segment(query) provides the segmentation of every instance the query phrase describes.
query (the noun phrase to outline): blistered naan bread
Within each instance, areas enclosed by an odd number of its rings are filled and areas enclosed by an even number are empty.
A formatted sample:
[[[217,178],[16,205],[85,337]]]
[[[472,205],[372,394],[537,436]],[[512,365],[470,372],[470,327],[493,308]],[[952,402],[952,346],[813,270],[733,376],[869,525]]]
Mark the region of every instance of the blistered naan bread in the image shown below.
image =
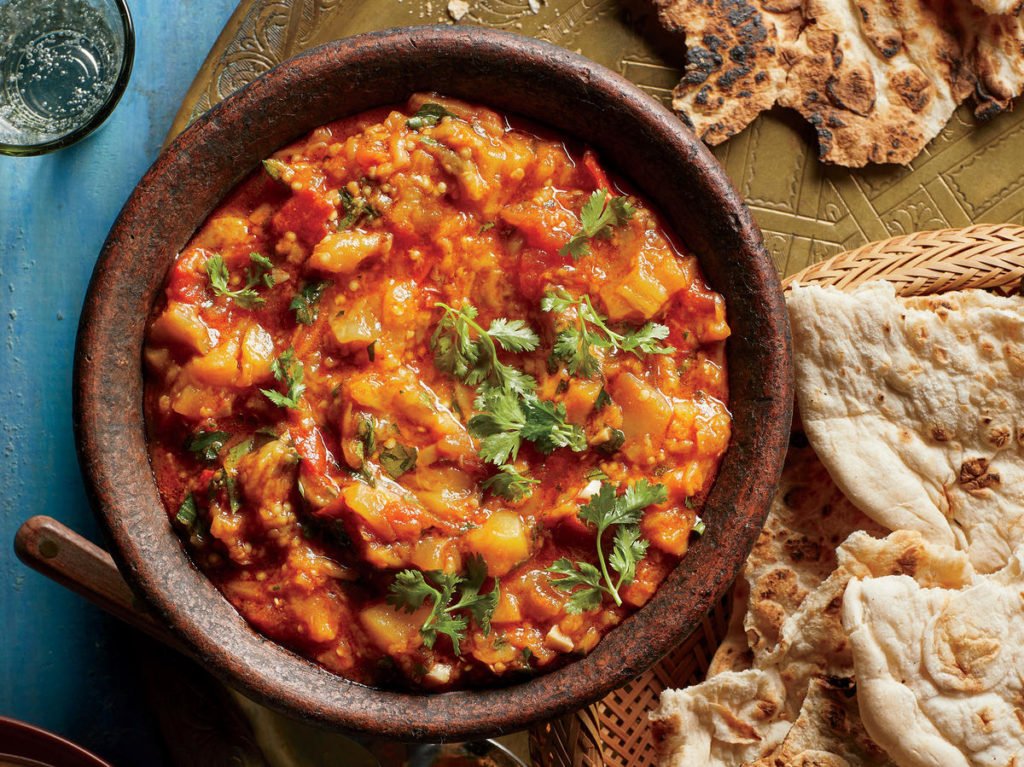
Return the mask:
[[[901,574],[913,577],[921,584],[954,589],[971,582],[975,575],[965,554],[946,547],[928,543],[915,531],[897,530],[881,540],[861,531],[854,532],[837,550],[838,566],[801,604],[782,626],[778,644],[754,666],[778,672],[786,691],[786,715],[792,721],[797,716],[811,680],[818,676],[850,677],[853,672],[853,661],[847,633],[842,626],[841,615],[844,593],[850,580]]]
[[[687,57],[683,79],[673,92],[673,105],[701,138],[713,146],[738,133],[761,112],[777,104],[797,110],[817,132],[821,158],[850,168],[872,163],[909,163],[946,124],[957,105],[973,94],[976,114],[985,118],[1005,109],[1024,88],[1024,22],[1019,15],[988,15],[983,8],[1002,8],[1008,0],[958,0],[655,0],[663,25],[685,33]]]
[[[674,766],[731,767],[760,758],[778,745],[790,728],[791,721],[784,718],[785,691],[777,674],[752,669],[744,671],[722,673],[700,684],[680,690],[666,690],[662,692],[660,706],[651,716],[661,764]]]
[[[869,735],[887,750],[899,767],[970,767],[1019,765],[1024,759],[1024,609],[1024,552],[1019,549],[1000,573],[978,579],[970,588],[955,590],[927,587],[906,576],[851,581],[844,596],[843,623],[851,637],[862,719]]]
[[[852,290],[795,286],[787,296],[793,332],[797,395],[807,436],[838,487],[865,513],[887,528],[917,530],[929,541],[966,550],[979,573],[999,570],[1024,540],[1024,299],[973,291],[946,293],[939,296],[899,300],[889,282],[870,282]]]
[[[802,22],[799,0],[655,0],[661,22],[670,29],[686,32],[686,64],[683,79],[674,92],[673,106],[706,143],[717,144],[741,131],[761,112],[771,107],[785,91],[787,74],[784,56],[786,49],[796,41]]]
[[[743,623],[748,643],[755,657],[762,658],[777,645],[783,624],[797,611],[804,599],[822,583],[837,566],[836,548],[854,531],[863,530],[882,538],[888,531],[862,513],[842,495],[810,447],[800,441],[803,435],[795,435],[787,455],[782,474],[764,526],[742,571],[749,595],[747,613]]]
[[[698,764],[735,766],[759,759],[777,749],[802,711],[808,688],[818,676],[850,677],[854,669],[849,642],[841,622],[843,592],[851,579],[906,573],[929,585],[954,586],[970,582],[974,575],[964,553],[926,543],[916,532],[896,531],[882,540],[857,530],[838,548],[836,568],[818,587],[812,590],[781,626],[779,642],[766,653],[754,655],[754,667],[743,671],[723,671],[692,688],[663,691],[660,706],[652,715],[660,747],[661,763],[667,767],[687,767]]]
[[[799,715],[784,739],[771,753],[748,765],[751,767],[895,767],[886,752],[871,739],[861,722],[857,700],[855,683],[849,678],[815,678],[810,684]]]

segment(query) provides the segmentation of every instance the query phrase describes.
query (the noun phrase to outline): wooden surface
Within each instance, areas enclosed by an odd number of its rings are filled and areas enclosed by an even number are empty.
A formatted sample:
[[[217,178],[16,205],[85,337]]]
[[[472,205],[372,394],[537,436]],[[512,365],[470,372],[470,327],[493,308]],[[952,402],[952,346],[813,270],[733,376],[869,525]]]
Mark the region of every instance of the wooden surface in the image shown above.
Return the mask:
[[[30,158],[0,157],[0,319],[4,324],[0,361],[0,714],[43,726],[80,743],[121,767],[162,765],[165,758],[141,689],[134,653],[148,646],[141,638],[78,597],[17,562],[12,543],[18,525],[33,514],[47,513],[97,541],[97,530],[81,487],[71,433],[70,384],[73,344],[80,305],[97,253],[120,206],[152,160],[194,75],[235,6],[235,0],[130,0],[138,35],[135,69],[126,95],[106,125],[83,143],[49,156]]]

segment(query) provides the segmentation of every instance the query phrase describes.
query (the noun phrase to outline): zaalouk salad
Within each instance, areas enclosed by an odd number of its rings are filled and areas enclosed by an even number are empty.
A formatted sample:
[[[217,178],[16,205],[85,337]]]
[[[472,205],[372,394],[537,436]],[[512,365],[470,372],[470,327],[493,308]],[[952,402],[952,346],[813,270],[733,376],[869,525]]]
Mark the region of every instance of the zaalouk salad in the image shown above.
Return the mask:
[[[169,515],[195,561],[250,624],[270,638],[344,677],[374,685],[433,690],[499,683],[499,678],[545,671],[593,649],[604,634],[647,601],[704,528],[698,515],[731,435],[723,345],[728,333],[723,298],[708,288],[695,257],[681,249],[646,202],[611,180],[592,152],[481,107],[431,95],[415,95],[404,108],[380,109],[324,126],[269,158],[216,209],[174,263],[147,329],[145,400],[152,464]]]

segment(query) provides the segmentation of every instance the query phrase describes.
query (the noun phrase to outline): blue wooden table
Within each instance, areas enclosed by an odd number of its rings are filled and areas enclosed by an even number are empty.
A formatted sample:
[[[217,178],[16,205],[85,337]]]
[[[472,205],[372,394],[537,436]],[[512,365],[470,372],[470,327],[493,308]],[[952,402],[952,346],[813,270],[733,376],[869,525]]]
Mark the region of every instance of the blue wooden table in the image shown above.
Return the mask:
[[[74,340],[80,308],[94,262],[111,223],[140,176],[155,158],[172,118],[193,77],[234,7],[235,0],[129,0],[136,23],[137,45],[134,73],[123,100],[102,130],[76,146],[48,156],[33,158],[0,157],[0,317],[4,323],[0,368],[0,713],[51,729],[91,749],[120,766],[163,764],[164,758],[156,728],[139,687],[133,650],[137,637],[83,601],[24,567],[14,556],[11,541],[23,518],[45,512],[100,543],[78,472],[71,430],[71,375]]]

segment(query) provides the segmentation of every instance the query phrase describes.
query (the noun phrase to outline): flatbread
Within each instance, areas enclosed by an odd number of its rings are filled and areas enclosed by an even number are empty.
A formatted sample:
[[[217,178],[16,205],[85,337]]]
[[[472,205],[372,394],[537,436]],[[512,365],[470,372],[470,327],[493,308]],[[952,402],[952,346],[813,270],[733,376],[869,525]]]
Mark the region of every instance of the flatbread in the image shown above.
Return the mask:
[[[836,549],[854,531],[863,530],[882,538],[888,531],[858,510],[842,494],[833,482],[802,434],[796,434],[788,452],[779,485],[772,502],[766,522],[742,571],[750,594],[748,611],[744,621],[747,641],[755,657],[762,658],[777,645],[783,624],[799,607],[808,594],[820,586],[837,565]]]
[[[959,4],[960,22],[969,41],[966,47],[969,52],[969,68],[977,77],[975,114],[980,118],[988,118],[1010,108],[1012,99],[1020,95],[1024,89],[1024,19],[1017,10],[1000,15],[987,15],[971,4]],[[1019,6],[1021,0],[1013,0]]]
[[[703,140],[714,146],[739,132],[761,112],[776,104],[797,110],[816,130],[822,160],[858,168],[869,163],[909,163],[946,124],[956,107],[973,94],[976,114],[986,118],[1011,107],[1011,100],[1024,91],[1024,20],[1017,13],[1021,0],[782,0],[654,0],[663,26],[685,33],[687,58],[683,79],[673,92],[673,106]]]
[[[1019,0],[972,0],[975,6],[985,14],[996,15],[1008,14],[1017,15],[1024,9],[1024,3]]]
[[[736,580],[733,589],[732,611],[726,633],[715,652],[708,667],[706,678],[710,678],[727,671],[741,671],[750,669],[753,665],[754,655],[748,642],[744,621],[747,615],[749,600],[749,588],[745,579],[741,577]]]
[[[793,333],[797,396],[807,437],[841,491],[863,512],[887,528],[919,531],[927,541],[966,550],[979,573],[997,571],[1024,540],[1024,298],[996,296],[982,291],[952,292],[933,297],[898,300],[891,283],[869,282],[849,292],[830,288],[793,286],[787,297]]]
[[[960,64],[964,56],[959,40],[944,28],[943,3],[925,0],[805,0],[803,13],[807,23],[795,48],[785,90],[778,103],[796,110],[816,129],[821,159],[849,167],[859,167],[869,163],[909,163],[945,125],[959,103],[971,93],[973,81]]]
[[[869,735],[887,750],[900,767],[968,767],[1021,765],[1024,755],[1024,593],[1024,551],[1018,550],[1003,570],[964,589],[926,588],[906,575],[850,582],[844,599],[843,622],[851,638],[863,722]]]
[[[855,681],[845,678],[815,678],[810,684],[798,718],[782,742],[768,755],[750,764],[749,767],[895,767],[887,753],[870,738],[861,721],[857,702]]]
[[[786,88],[786,69],[783,58],[787,46],[796,40],[802,20],[799,0],[655,0],[661,22],[667,29],[686,32],[686,63],[683,79],[673,92],[673,106],[702,139],[713,146],[741,131],[761,112],[771,107]]]
[[[926,585],[953,588],[961,587],[972,582],[975,575],[965,554],[946,547],[928,543],[916,531],[897,530],[882,540],[861,531],[854,532],[837,550],[838,566],[820,586],[809,594],[783,625],[777,646],[755,665],[778,672],[786,691],[787,717],[794,721],[803,703],[808,685],[813,678],[819,676],[850,677],[854,671],[850,643],[841,618],[845,591],[851,580],[901,574],[909,576]]]
[[[784,690],[777,674],[753,669],[739,672],[724,672],[700,684],[680,690],[666,690],[662,693],[660,706],[650,715],[661,764],[667,766],[731,767],[760,758],[778,745],[790,728],[791,722],[784,718]]]

